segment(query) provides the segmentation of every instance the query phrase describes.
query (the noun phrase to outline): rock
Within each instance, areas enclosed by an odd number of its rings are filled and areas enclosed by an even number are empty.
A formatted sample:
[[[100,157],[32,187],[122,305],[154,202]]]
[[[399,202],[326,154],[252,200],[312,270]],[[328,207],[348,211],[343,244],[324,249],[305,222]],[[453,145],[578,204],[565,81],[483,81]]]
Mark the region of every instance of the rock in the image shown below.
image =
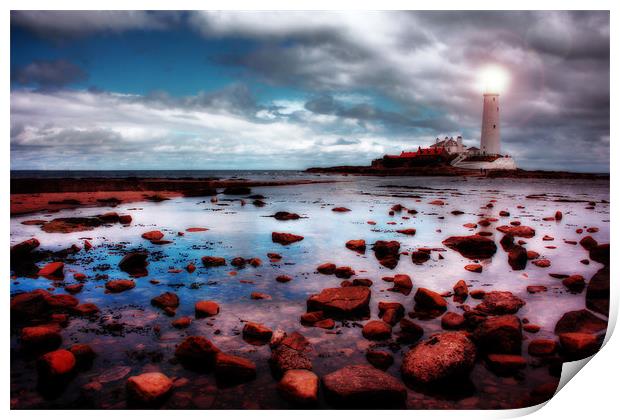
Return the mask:
[[[470,291],[469,295],[473,298],[476,299],[483,299],[486,293],[486,291],[478,289]]]
[[[595,239],[590,236],[587,236],[582,238],[579,242],[580,245],[584,248],[589,251],[590,250],[598,245],[598,243]]]
[[[336,212],[348,212],[351,210],[345,207],[335,207],[331,209],[333,210],[331,211]]]
[[[369,288],[361,286],[351,286],[353,287],[329,288],[323,290],[318,294],[310,296],[307,302],[308,311],[321,310],[327,313],[341,317],[348,317],[368,313],[370,297],[371,293]]]
[[[418,288],[418,289],[414,297],[414,300],[416,304],[416,308],[433,310],[434,309],[445,310],[447,307],[447,303],[445,299],[438,293],[426,288]]]
[[[350,267],[346,266],[341,266],[343,267],[337,267],[334,272],[335,276],[339,278],[342,278],[347,279],[355,275],[355,271]]]
[[[251,189],[250,187],[238,185],[239,186],[229,186],[224,189],[223,194],[230,195],[247,195],[251,194]]]
[[[44,354],[37,362],[37,367],[40,375],[45,379],[58,379],[62,377],[65,377],[72,373],[76,365],[76,360],[74,354],[67,350],[61,349],[62,350],[57,350]]]
[[[139,375],[129,377],[126,383],[126,387],[129,398],[142,404],[150,405],[159,402],[167,396],[171,390],[173,385],[173,381],[161,372],[149,372]]]
[[[453,286],[454,296],[454,300],[460,302],[464,302],[468,296],[468,288],[466,283],[464,280],[460,280]]]
[[[83,284],[77,283],[75,284],[66,285],[64,288],[64,290],[71,294],[76,294],[80,292],[83,288]]]
[[[394,269],[398,264],[400,256],[400,243],[397,241],[387,241],[379,240],[374,243],[372,248],[379,263],[387,268]]]
[[[143,252],[133,252],[135,253],[130,253],[124,256],[120,262],[119,267],[124,271],[132,275],[137,276],[141,276],[146,275],[146,268],[148,264],[147,260],[148,254]]]
[[[87,367],[91,365],[93,361],[96,357],[96,354],[90,345],[86,344],[74,344],[68,349],[74,356],[76,360],[76,364],[80,367]]]
[[[349,249],[357,252],[364,253],[366,250],[366,244],[365,240],[361,239],[357,240],[350,240],[346,242],[345,246]]]
[[[287,245],[300,241],[301,241],[305,238],[302,236],[289,233],[273,232],[272,235],[272,240],[274,243],[278,243],[283,245]]]
[[[216,354],[221,351],[210,341],[204,337],[200,336],[189,336],[176,348],[175,355],[178,360],[186,366],[196,370],[205,371],[214,367]]]
[[[599,270],[590,280],[586,292],[586,307],[595,312],[608,316],[609,312],[610,298],[610,271],[608,266]]]
[[[404,306],[397,302],[379,302],[378,306],[379,310],[379,315],[383,321],[391,325],[395,325],[404,315]]]
[[[26,240],[14,245],[10,249],[10,253],[11,259],[16,258],[20,258],[25,256],[35,249],[40,246],[39,240],[35,238],[30,239]]]
[[[122,280],[112,280],[105,283],[105,287],[108,292],[113,293],[118,293],[135,288],[135,282],[131,280],[124,279]]]
[[[324,376],[322,380],[328,401],[339,407],[364,408],[386,408],[403,407],[406,397],[406,390],[403,384],[391,375],[373,367],[365,365],[352,365],[340,369]]]
[[[394,362],[394,358],[390,352],[370,349],[366,353],[366,358],[369,363],[376,368],[383,370],[387,370]]]
[[[43,268],[38,271],[38,275],[44,277],[55,279],[60,279],[64,278],[64,262],[52,262],[47,264]]]
[[[334,273],[336,269],[336,265],[332,263],[326,263],[322,264],[317,267],[317,271],[322,274],[326,274],[329,275],[334,274]]]
[[[164,293],[151,299],[151,304],[156,307],[163,309],[170,309],[174,310],[178,307],[180,303],[179,298],[175,293],[169,292]]]
[[[523,270],[526,266],[528,259],[528,251],[523,247],[519,245],[514,245],[508,253],[508,262],[512,269],[516,271],[519,270]]]
[[[465,257],[471,259],[483,259],[492,257],[498,249],[493,240],[479,235],[472,235],[470,236],[454,236],[448,238],[442,242],[445,246],[458,252]]]
[[[572,332],[574,333],[563,333],[559,335],[560,343],[562,347],[563,351],[576,358],[582,358],[590,356],[597,352],[600,347],[599,339],[596,335],[588,333]]]
[[[299,214],[295,213],[291,213],[284,211],[279,211],[274,214],[273,217],[277,220],[285,221],[290,220],[296,220],[300,218]]]
[[[391,337],[392,329],[391,325],[383,321],[378,320],[374,320],[366,323],[362,330],[362,334],[365,338],[369,340],[380,341],[388,339]]]
[[[215,374],[218,381],[235,384],[245,382],[252,380],[256,377],[256,366],[254,362],[246,358],[240,357],[220,352],[216,354],[215,367]]]
[[[595,334],[607,328],[607,323],[604,319],[599,318],[589,311],[585,309],[580,310],[570,311],[565,313],[556,324],[554,330],[555,334],[569,333],[576,332]]]
[[[393,281],[395,288],[402,290],[408,291],[412,289],[413,285],[412,281],[409,275],[405,274],[396,274]]]
[[[200,301],[195,303],[195,314],[196,318],[212,317],[217,315],[220,309],[218,304],[213,301]]]
[[[162,232],[158,230],[153,230],[155,231],[149,231],[142,234],[141,237],[150,241],[157,241],[161,240],[164,236]]]
[[[547,287],[542,285],[528,285],[526,289],[528,293],[532,294],[545,292],[547,291]]]
[[[330,330],[334,328],[335,328],[335,322],[334,320],[330,318],[326,318],[316,322],[312,325],[315,327]]]
[[[457,313],[453,312],[446,312],[441,319],[441,324],[443,329],[450,330],[457,330],[462,329],[465,325],[466,320],[463,316]]]
[[[476,348],[472,341],[463,333],[453,332],[434,334],[427,340],[419,344],[405,354],[401,368],[401,372],[404,378],[420,384],[431,385],[441,383],[468,375],[474,365],[476,357]]]
[[[531,324],[532,323],[523,325],[523,330],[530,333],[536,333],[540,331],[541,327],[539,325]]]
[[[205,267],[211,267],[224,266],[226,265],[226,261],[224,258],[220,257],[209,256],[205,256],[200,259]]]
[[[100,312],[99,308],[95,304],[91,303],[85,303],[83,304],[77,305],[77,306],[73,308],[73,312],[79,316],[92,316]]]
[[[307,340],[299,332],[295,332],[281,340],[279,345],[273,348],[269,362],[275,374],[280,376],[289,370],[303,369],[308,370],[312,370],[312,362],[304,352],[309,344]]]
[[[526,226],[519,225],[521,226],[503,226],[497,227],[497,230],[503,233],[509,234],[515,237],[531,238],[535,236],[535,229],[530,227]]]
[[[253,267],[258,267],[262,265],[262,260],[259,258],[255,257],[248,259],[248,264],[249,264]]]
[[[266,300],[271,299],[271,296],[267,294],[259,292],[253,292],[250,294],[250,298],[254,300]]]
[[[494,315],[513,314],[517,312],[526,302],[509,292],[505,291],[492,291],[485,293],[482,303],[476,306],[476,309],[483,312]]]
[[[551,356],[556,352],[557,348],[557,343],[555,340],[547,339],[534,339],[529,342],[528,347],[528,353],[533,356]]]
[[[236,257],[231,260],[231,265],[239,269],[243,268],[245,267],[247,262],[245,258],[241,257]]]
[[[20,339],[21,345],[25,348],[33,350],[48,349],[55,349],[61,344],[62,340],[59,326],[55,324],[49,324],[47,325],[42,325],[29,327],[25,327],[21,330]]]
[[[532,261],[532,264],[542,268],[546,268],[550,266],[551,264],[551,262],[547,259],[540,259]]]
[[[539,253],[535,251],[530,250],[528,251],[527,252],[527,259],[530,260],[534,260],[538,258],[539,258],[540,254]]]
[[[398,341],[404,343],[409,344],[414,343],[420,339],[423,336],[424,332],[423,328],[414,322],[406,318],[400,319],[400,331],[398,334]]]
[[[279,393],[284,399],[291,403],[304,406],[318,403],[318,394],[319,380],[318,376],[309,370],[301,369],[292,369],[285,372],[277,387]]]
[[[489,354],[487,357],[487,363],[490,369],[491,370],[499,375],[504,376],[512,375],[525,368],[527,364],[526,360],[522,356],[509,354]]]
[[[320,321],[324,319],[325,319],[325,315],[323,311],[315,311],[311,312],[308,312],[301,315],[300,320],[303,326],[304,325],[311,326]]]
[[[473,336],[480,349],[488,353],[511,354],[521,354],[522,331],[520,319],[513,315],[501,315],[487,318],[479,324],[475,331]]]
[[[499,216],[502,217],[509,217],[510,215],[510,213],[508,211],[502,210],[499,212]]]
[[[357,278],[352,281],[352,285],[354,286],[358,286],[371,287],[373,283],[370,279],[362,278]]]
[[[185,316],[172,321],[171,324],[174,328],[181,329],[188,328],[191,324],[192,320],[189,316]]]
[[[469,264],[464,267],[467,271],[478,273],[481,273],[483,269],[482,265],[478,264]]]
[[[594,261],[598,262],[605,265],[605,266],[609,266],[610,262],[610,244],[600,244],[590,248],[589,253],[589,258]]]
[[[412,236],[416,234],[416,229],[412,228],[408,228],[410,229],[406,229],[396,230],[396,232],[402,234],[410,236]]]
[[[567,277],[562,280],[562,284],[569,290],[576,293],[581,293],[585,287],[585,280],[583,276],[579,275],[572,275]]]
[[[272,337],[273,331],[267,327],[261,324],[253,322],[247,322],[244,326],[243,330],[243,334],[244,338],[254,339],[262,341],[268,341]]]
[[[411,258],[413,263],[417,265],[418,265],[422,264],[430,259],[430,253],[426,252],[418,251],[414,251],[412,252],[411,253]]]
[[[66,311],[71,309],[79,304],[79,300],[70,295],[66,294],[57,294],[51,295],[46,296],[45,298],[48,308],[52,311]]]
[[[132,221],[132,216],[130,215],[120,215],[118,219],[118,221],[122,224],[126,225],[131,223]]]

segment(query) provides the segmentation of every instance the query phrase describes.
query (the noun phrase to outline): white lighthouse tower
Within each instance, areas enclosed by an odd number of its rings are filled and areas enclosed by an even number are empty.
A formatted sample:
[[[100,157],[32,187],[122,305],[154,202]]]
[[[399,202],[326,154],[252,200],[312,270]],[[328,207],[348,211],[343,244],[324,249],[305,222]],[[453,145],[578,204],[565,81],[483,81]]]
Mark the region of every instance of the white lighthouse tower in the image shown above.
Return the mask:
[[[496,155],[500,154],[500,118],[499,97],[498,93],[487,92],[483,94],[483,103],[482,124],[480,146],[481,153],[488,155]]]

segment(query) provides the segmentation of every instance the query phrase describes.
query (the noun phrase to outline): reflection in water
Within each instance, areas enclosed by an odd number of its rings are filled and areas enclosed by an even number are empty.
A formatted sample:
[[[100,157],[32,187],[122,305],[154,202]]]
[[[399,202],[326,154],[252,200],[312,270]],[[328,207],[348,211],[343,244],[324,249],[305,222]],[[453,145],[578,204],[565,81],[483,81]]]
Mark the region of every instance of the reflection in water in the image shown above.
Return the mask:
[[[65,263],[66,284],[71,284],[73,272],[85,273],[89,278],[76,298],[97,304],[103,311],[97,320],[74,318],[63,332],[63,345],[88,342],[99,355],[91,368],[76,375],[59,393],[38,392],[34,359],[19,353],[17,330],[11,335],[11,395],[13,408],[73,407],[125,408],[125,378],[142,372],[160,370],[176,380],[174,394],[163,405],[167,408],[285,408],[290,406],[277,395],[276,383],[269,369],[270,346],[242,340],[241,331],[246,320],[261,323],[274,330],[299,331],[311,341],[314,370],[320,377],[350,363],[365,363],[366,348],[373,347],[392,352],[395,362],[387,371],[398,378],[401,360],[408,347],[391,341],[375,343],[362,338],[360,322],[337,320],[335,330],[305,327],[298,321],[306,309],[306,299],[326,287],[337,287],[342,279],[316,273],[317,265],[327,262],[354,268],[355,277],[372,279],[371,318],[377,318],[379,301],[402,302],[406,312],[413,311],[413,295],[388,291],[394,286],[381,278],[400,273],[411,275],[414,291],[422,286],[443,294],[462,278],[474,289],[510,291],[527,302],[517,315],[541,326],[541,331],[528,337],[555,338],[553,327],[563,312],[584,308],[584,294],[569,294],[560,281],[548,273],[582,274],[588,280],[600,267],[600,263],[579,264],[588,254],[578,245],[565,244],[564,240],[580,241],[575,229],[586,226],[600,229],[591,235],[599,242],[609,242],[609,205],[609,187],[607,182],[530,180],[486,180],[442,178],[347,178],[345,183],[255,188],[252,193],[265,195],[266,207],[241,204],[239,198],[221,195],[217,203],[199,198],[183,198],[157,203],[131,203],[108,209],[88,208],[11,218],[11,245],[33,236],[41,240],[41,249],[57,251],[88,239],[95,247],[89,252],[82,250]],[[370,247],[376,240],[399,240],[402,252],[410,252],[422,247],[442,248],[442,240],[453,235],[465,235],[486,230],[497,243],[502,236],[494,227],[516,220],[537,230],[525,247],[552,261],[547,270],[528,264],[525,270],[513,272],[501,247],[492,259],[481,261],[482,273],[467,272],[463,267],[471,262],[452,250],[431,252],[430,260],[418,266],[403,255],[394,271],[380,265]],[[498,377],[478,361],[468,383],[451,394],[409,388],[408,408],[508,408],[518,404],[535,386],[555,380],[545,362],[529,356],[527,369],[518,377]],[[173,362],[175,346],[189,335],[205,335],[224,351],[254,360],[258,371],[256,380],[232,387],[219,387],[213,374],[194,373]],[[43,233],[38,226],[21,225],[23,220],[95,215],[109,210],[133,216],[131,226],[114,225],[70,234]],[[149,250],[148,276],[135,279],[136,288],[119,294],[105,294],[106,280],[128,278],[117,266],[123,255],[132,250]],[[220,313],[214,317],[193,320],[187,329],[172,328],[171,320],[194,315],[194,303],[201,300],[213,300],[220,304]],[[201,257],[209,255],[227,259],[260,257],[262,266],[204,268]],[[173,319],[149,304],[151,299],[167,291],[178,293],[181,303]],[[63,284],[48,280],[14,277],[11,293],[56,286],[61,293]],[[271,232],[288,232],[304,236],[304,240],[285,247],[271,242]],[[172,244],[154,245],[140,237],[143,232],[158,228]],[[430,317],[417,320],[424,329],[424,338],[441,330],[440,318]],[[350,239],[363,239],[370,245],[364,254],[347,249],[344,244]],[[487,228],[469,229],[462,225],[493,217],[501,219]],[[303,218],[283,222],[269,216],[278,211],[295,212]],[[390,207],[399,203],[418,214],[399,213],[389,216]],[[527,285],[546,285],[548,292],[528,294]],[[561,222],[541,220],[553,215],[557,209],[565,214]],[[251,292],[267,293],[268,299],[252,300]],[[333,206],[346,206],[351,212],[331,212]],[[449,310],[461,313],[458,304],[449,299]],[[293,278],[285,284],[274,280],[282,274]],[[267,253],[280,253],[283,259],[269,261]],[[198,268],[191,274],[184,269],[191,261]],[[415,236],[395,232],[415,227]],[[498,217],[499,210],[509,210],[511,217]],[[205,227],[206,231],[186,232],[190,227]],[[589,200],[598,202],[594,209],[585,209]],[[544,234],[553,237],[555,241],[542,241]],[[445,205],[428,204],[434,200],[443,200]],[[464,303],[475,305],[471,297]],[[452,215],[454,209],[465,213]]]

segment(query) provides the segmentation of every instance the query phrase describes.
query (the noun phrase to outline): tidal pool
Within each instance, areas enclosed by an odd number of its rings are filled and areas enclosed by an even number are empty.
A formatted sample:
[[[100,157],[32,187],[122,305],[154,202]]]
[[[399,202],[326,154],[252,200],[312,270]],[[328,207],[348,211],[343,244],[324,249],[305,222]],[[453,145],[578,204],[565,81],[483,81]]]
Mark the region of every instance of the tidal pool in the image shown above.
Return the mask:
[[[146,202],[122,204],[112,208],[85,208],[11,218],[11,245],[35,236],[41,243],[39,249],[59,251],[89,239],[94,247],[66,257],[64,282],[12,275],[11,293],[53,288],[60,294],[64,285],[74,283],[73,272],[87,274],[83,290],[75,296],[82,302],[93,302],[102,310],[99,319],[72,318],[63,332],[63,348],[75,343],[89,344],[99,354],[91,368],[78,374],[51,395],[38,390],[34,357],[21,353],[17,327],[11,330],[11,408],[126,408],[125,381],[131,375],[158,370],[175,379],[175,389],[162,408],[293,408],[277,394],[276,381],[269,370],[270,345],[253,345],[244,341],[240,333],[246,320],[262,323],[274,330],[298,331],[311,341],[314,370],[319,377],[349,364],[366,363],[365,352],[369,347],[385,349],[392,353],[396,362],[386,371],[399,379],[402,355],[410,348],[390,340],[376,343],[363,338],[360,330],[365,321],[337,321],[333,330],[301,326],[299,316],[306,312],[306,299],[325,288],[338,286],[343,279],[316,273],[316,267],[326,261],[355,269],[355,277],[372,279],[371,319],[377,319],[379,301],[401,302],[411,312],[415,290],[421,286],[444,294],[461,278],[473,289],[510,291],[527,302],[516,315],[542,327],[537,334],[524,333],[524,353],[529,365],[518,377],[500,377],[488,370],[483,361],[478,361],[471,375],[471,385],[454,396],[408,389],[407,408],[511,408],[519,406],[536,386],[558,380],[544,361],[526,354],[528,338],[557,338],[552,330],[564,312],[585,308],[585,292],[572,294],[550,273],[581,274],[588,280],[603,266],[593,261],[588,266],[579,262],[589,255],[580,245],[566,244],[589,234],[600,243],[609,243],[609,183],[601,181],[449,178],[339,177],[336,183],[253,188],[251,193],[265,195],[265,207],[252,206],[252,199],[220,194],[216,203],[207,198],[178,198],[158,203]],[[212,373],[195,373],[173,362],[175,346],[189,335],[205,335],[222,350],[254,360],[258,371],[256,380],[232,387],[218,384]],[[495,228],[516,220],[537,230],[525,246],[551,261],[549,269],[528,264],[525,270],[513,271],[498,241],[504,235]],[[42,232],[40,226],[21,224],[24,220],[97,215],[110,211],[133,216],[130,226],[116,224],[68,234]],[[483,273],[472,273],[463,268],[472,261],[443,246],[442,241],[452,235],[468,235],[487,230],[499,246],[493,258],[481,261]],[[402,251],[413,251],[421,247],[446,248],[418,266],[405,254],[394,271],[380,265],[369,247],[377,240],[399,240]],[[119,294],[105,294],[105,281],[130,277],[117,267],[122,256],[133,250],[148,250],[148,276],[136,278],[136,288]],[[194,303],[202,299],[220,303],[219,316],[194,320],[188,329],[178,330],[170,325],[175,318],[194,315]],[[204,268],[200,258],[207,255],[223,257],[229,262],[233,257],[261,258],[262,266],[237,269],[231,266]],[[168,290],[177,294],[181,302],[173,319],[150,304],[150,299]],[[387,290],[393,285],[381,279],[399,273],[411,275],[414,290],[409,296]],[[304,240],[287,246],[271,242],[271,232],[288,232],[304,236]],[[142,232],[159,229],[172,244],[156,245],[140,237]],[[424,338],[442,330],[439,318],[417,321],[424,329]],[[344,247],[349,239],[364,239],[368,245],[364,255]],[[298,212],[303,218],[281,222],[269,216],[278,211]],[[469,229],[462,225],[490,217],[500,219],[489,226]],[[418,214],[388,213],[394,204],[417,210]],[[527,285],[545,285],[548,291],[529,295]],[[272,299],[251,300],[251,292],[267,293]],[[563,213],[562,221],[543,221],[559,210]],[[270,263],[267,253],[281,253],[282,260]],[[294,280],[281,284],[274,279],[284,273]],[[598,232],[577,234],[575,229],[597,227]],[[407,228],[417,229],[413,237],[395,232]],[[111,321],[123,326],[114,332],[105,327]],[[191,261],[198,267],[192,274],[184,269]],[[450,298],[448,311],[462,312]],[[185,232],[190,227],[205,227],[207,231]],[[332,212],[338,206],[350,208],[350,212]],[[321,395],[319,408],[331,408]],[[473,306],[480,302],[470,297],[465,303]],[[499,217],[499,210],[509,211],[510,217]],[[443,200],[444,205],[429,204],[434,200]],[[555,238],[551,241],[542,241],[544,235]],[[454,216],[453,209],[465,212]]]

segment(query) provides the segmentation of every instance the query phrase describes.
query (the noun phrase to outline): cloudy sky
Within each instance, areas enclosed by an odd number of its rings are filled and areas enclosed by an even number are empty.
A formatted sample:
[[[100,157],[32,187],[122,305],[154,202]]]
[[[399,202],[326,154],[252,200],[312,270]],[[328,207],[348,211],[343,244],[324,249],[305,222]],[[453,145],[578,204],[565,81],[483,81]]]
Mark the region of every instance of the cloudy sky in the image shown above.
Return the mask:
[[[292,169],[343,164],[366,164],[377,156],[432,144],[436,137],[463,135],[466,145],[479,145],[482,96],[477,82],[482,69],[490,65],[502,66],[510,75],[510,84],[502,96],[502,152],[513,155],[521,168],[607,172],[609,168],[609,12],[103,12],[50,12],[24,11],[11,13],[11,168],[18,169]]]

